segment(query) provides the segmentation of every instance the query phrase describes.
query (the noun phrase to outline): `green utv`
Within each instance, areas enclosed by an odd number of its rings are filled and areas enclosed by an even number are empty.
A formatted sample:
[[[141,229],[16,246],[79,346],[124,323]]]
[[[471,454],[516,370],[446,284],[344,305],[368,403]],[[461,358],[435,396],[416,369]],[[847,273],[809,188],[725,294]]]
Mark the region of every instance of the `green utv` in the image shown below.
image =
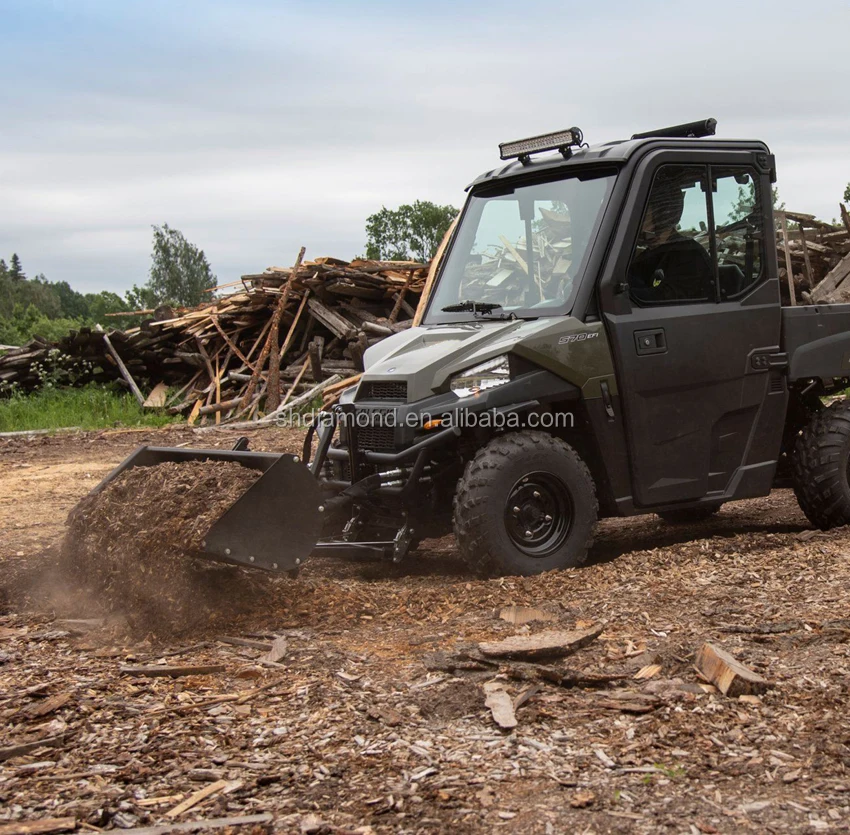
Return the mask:
[[[312,552],[403,558],[424,538],[455,533],[462,558],[481,572],[529,575],[583,564],[598,518],[653,513],[672,523],[706,518],[728,501],[766,495],[776,486],[793,486],[803,512],[816,527],[850,524],[850,407],[842,400],[825,409],[819,397],[848,383],[850,372],[850,305],[782,306],[770,188],[775,179],[775,159],[762,141],[714,139],[714,119],[635,135],[631,139],[588,146],[577,128],[499,146],[506,164],[476,178],[439,268],[421,325],[391,336],[367,350],[363,378],[312,426],[302,456],[235,451],[140,448],[103,483],[129,467],[184,460],[233,460],[264,473],[210,530],[203,548],[211,559],[276,571],[295,570]]]

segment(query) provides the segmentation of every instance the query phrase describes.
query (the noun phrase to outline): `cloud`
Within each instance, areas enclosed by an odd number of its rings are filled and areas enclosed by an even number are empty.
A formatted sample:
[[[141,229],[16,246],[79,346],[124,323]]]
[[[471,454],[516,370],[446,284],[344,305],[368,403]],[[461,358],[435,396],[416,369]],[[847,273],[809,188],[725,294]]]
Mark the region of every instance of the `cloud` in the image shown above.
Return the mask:
[[[303,243],[311,255],[353,256],[364,249],[364,218],[374,210],[419,198],[460,204],[466,183],[497,163],[496,143],[578,123],[591,143],[626,136],[638,130],[709,116],[719,118],[721,135],[763,137],[778,155],[781,197],[793,208],[832,218],[850,172],[850,72],[845,57],[850,11],[845,2],[809,2],[803,28],[795,4],[698,4],[626,3],[509,5],[505,3],[391,3],[149,2],[144,4],[13,2],[4,2],[7,37],[0,68],[8,82],[0,91],[5,126],[0,139],[0,255],[18,251],[29,274],[40,272],[84,290],[122,290],[147,278],[151,223],[168,222],[205,250],[222,282],[293,258]]]

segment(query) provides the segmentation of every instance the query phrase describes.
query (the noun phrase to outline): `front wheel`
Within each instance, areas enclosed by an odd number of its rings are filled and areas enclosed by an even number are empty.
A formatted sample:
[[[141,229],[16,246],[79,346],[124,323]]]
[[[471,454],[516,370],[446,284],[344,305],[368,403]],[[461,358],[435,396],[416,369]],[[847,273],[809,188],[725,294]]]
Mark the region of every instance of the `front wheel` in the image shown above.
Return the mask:
[[[587,466],[568,444],[543,432],[525,431],[498,436],[480,450],[468,464],[458,486],[454,503],[454,528],[461,556],[474,570],[484,574],[533,575],[552,570],[577,566],[585,561],[596,521],[598,508],[594,483]]]
[[[850,402],[841,400],[836,402],[814,415],[797,438],[792,457],[792,466],[794,491],[801,509],[812,524],[824,530],[850,524],[850,483],[848,479],[848,466],[850,462]]]

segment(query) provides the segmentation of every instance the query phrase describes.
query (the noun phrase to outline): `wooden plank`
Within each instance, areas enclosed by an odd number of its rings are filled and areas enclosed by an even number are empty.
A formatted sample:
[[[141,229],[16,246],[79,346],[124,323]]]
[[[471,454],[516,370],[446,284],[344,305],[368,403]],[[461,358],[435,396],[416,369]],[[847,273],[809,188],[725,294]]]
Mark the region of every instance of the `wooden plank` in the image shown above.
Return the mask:
[[[165,813],[167,817],[174,818],[184,813],[202,801],[226,788],[229,783],[225,780],[219,780],[214,782],[194,793],[169,811]]]
[[[308,354],[312,377],[315,383],[321,383],[324,377],[321,360],[324,339],[318,335],[310,344],[308,348]]]
[[[731,655],[710,643],[706,642],[698,651],[695,664],[696,669],[705,679],[713,684],[725,695],[732,697],[764,693],[771,685],[767,680],[741,663]]]
[[[143,403],[143,408],[162,408],[165,406],[168,393],[168,386],[163,382],[159,382],[152,390]]]
[[[318,299],[314,297],[309,299],[308,305],[314,317],[317,319],[335,335],[341,339],[345,340],[349,339],[355,330],[354,325],[346,319],[330,309]]]
[[[108,335],[103,330],[99,324],[96,329],[102,334],[103,343],[116,363],[123,378],[138,401],[140,406],[144,407],[145,398],[122,360],[114,348]]]
[[[8,746],[0,748],[0,762],[30,753],[43,747],[52,748],[61,746],[64,742],[64,736],[54,736]]]
[[[803,224],[801,222],[798,226],[802,247],[806,277],[810,288],[813,288],[815,284],[809,255],[809,245],[807,241]],[[826,249],[824,246],[822,249]]]
[[[28,708],[25,712],[28,717],[33,718],[43,717],[56,711],[63,707],[71,701],[72,697],[71,693],[66,692],[47,698],[40,702]]]
[[[796,298],[793,280],[793,272],[789,247],[789,238],[788,221],[786,213],[782,210],[779,214],[780,225],[783,232],[783,243],[788,286],[790,295],[790,306],[796,306]]]
[[[54,833],[70,831],[77,829],[77,820],[73,817],[63,817],[61,818],[49,818],[33,821],[19,821],[0,825],[0,835],[48,835],[48,833]]]
[[[847,254],[824,278],[814,289],[812,293],[812,299],[817,303],[823,302],[828,300],[831,293],[835,291],[838,287],[850,274],[850,253]]]
[[[168,665],[153,665],[149,666],[121,666],[120,674],[141,677],[178,677],[182,676],[215,674],[224,672],[227,668],[223,665],[172,666]]]
[[[446,232],[430,264],[427,277],[420,298],[413,321],[413,327],[418,326],[422,321],[438,271],[458,223],[460,215],[458,215],[452,222]]]
[[[513,636],[500,641],[479,643],[478,648],[484,656],[523,659],[534,659],[564,657],[573,653],[593,642],[602,633],[602,626],[589,629],[568,631],[550,630],[527,636]]]
[[[340,375],[333,375],[332,377],[313,387],[301,395],[290,402],[287,407],[288,410],[294,410],[304,405],[308,404],[320,394],[328,388],[341,381]],[[274,421],[284,409],[283,403],[276,411],[267,414],[257,423],[269,423]]]
[[[529,273],[529,269],[528,265],[524,259],[503,234],[498,236],[500,240],[513,257],[522,270],[528,275]]]

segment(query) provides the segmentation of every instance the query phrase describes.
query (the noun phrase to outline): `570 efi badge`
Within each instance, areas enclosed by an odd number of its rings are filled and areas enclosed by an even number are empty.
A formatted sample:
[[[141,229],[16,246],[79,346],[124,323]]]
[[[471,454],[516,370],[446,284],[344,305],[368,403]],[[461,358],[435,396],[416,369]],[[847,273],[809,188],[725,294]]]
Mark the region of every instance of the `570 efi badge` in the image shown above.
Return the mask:
[[[598,337],[599,333],[598,331],[594,332],[585,332],[577,334],[572,334],[560,337],[558,343],[559,345],[582,341]]]

